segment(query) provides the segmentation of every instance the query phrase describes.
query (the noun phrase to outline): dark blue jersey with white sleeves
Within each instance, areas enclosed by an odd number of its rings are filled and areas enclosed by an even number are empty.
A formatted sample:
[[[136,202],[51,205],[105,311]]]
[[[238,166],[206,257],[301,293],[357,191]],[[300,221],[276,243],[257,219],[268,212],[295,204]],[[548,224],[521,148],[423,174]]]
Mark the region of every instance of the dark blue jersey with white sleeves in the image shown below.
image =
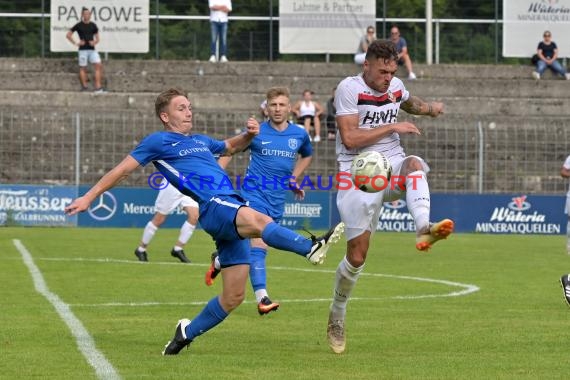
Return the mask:
[[[224,141],[215,140],[205,135],[196,134],[188,135],[166,131],[159,131],[145,137],[141,142],[130,154],[133,158],[143,166],[151,162],[171,184],[184,194],[189,196],[200,204],[208,201],[215,195],[232,195],[236,194],[230,179],[226,173],[219,165],[213,155],[226,151],[226,145]]]
[[[259,134],[251,141],[249,148],[251,152],[249,165],[247,169],[241,191],[242,196],[253,205],[260,204],[270,211],[269,215],[275,217],[283,214],[286,193],[288,189],[288,184],[296,163],[299,154],[303,157],[312,156],[312,146],[308,135],[304,128],[296,124],[289,124],[285,130],[279,131],[273,128],[267,120],[261,124]]]

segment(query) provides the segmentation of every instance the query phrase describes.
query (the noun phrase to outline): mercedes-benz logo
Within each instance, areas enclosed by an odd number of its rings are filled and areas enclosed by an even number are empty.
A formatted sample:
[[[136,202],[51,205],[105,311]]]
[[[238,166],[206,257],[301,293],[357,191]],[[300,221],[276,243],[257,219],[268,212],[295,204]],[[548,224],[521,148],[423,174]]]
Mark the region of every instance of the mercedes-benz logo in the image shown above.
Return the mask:
[[[100,221],[104,221],[110,219],[115,213],[117,209],[117,201],[115,197],[109,192],[104,192],[98,199],[95,204],[91,206],[88,210],[89,215],[94,219]]]

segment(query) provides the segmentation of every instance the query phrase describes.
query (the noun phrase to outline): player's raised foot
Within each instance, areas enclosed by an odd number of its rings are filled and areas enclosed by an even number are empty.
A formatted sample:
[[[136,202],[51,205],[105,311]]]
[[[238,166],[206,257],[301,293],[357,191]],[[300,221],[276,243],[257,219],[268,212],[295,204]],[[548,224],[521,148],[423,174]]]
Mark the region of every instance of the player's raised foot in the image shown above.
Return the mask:
[[[171,251],[171,256],[176,258],[180,260],[181,262],[185,263],[189,263],[192,261],[184,254],[186,253],[182,250],[175,250],[174,247]]]
[[[334,353],[339,354],[343,353],[345,349],[345,343],[344,322],[343,320],[337,319],[338,320],[333,319],[332,314],[329,314],[329,317],[327,331],[327,336],[328,342],[330,347]]]
[[[218,253],[219,252],[215,251],[211,254],[211,264],[208,270],[205,275],[205,282],[207,286],[212,286],[215,281],[215,279],[221,271],[221,270],[216,268],[215,263],[217,255],[218,257]]]
[[[311,263],[315,265],[319,264],[323,264],[326,257],[327,252],[331,245],[337,243],[340,239],[341,236],[344,231],[344,224],[342,222],[331,228],[328,232],[323,235],[319,237],[311,236],[311,238],[313,241],[313,245],[310,252],[306,256]]]
[[[268,298],[270,297],[264,296],[258,304],[258,312],[260,315],[264,315],[269,313],[273,311],[277,311],[279,307],[279,303],[273,302]]]
[[[137,257],[139,261],[144,262],[148,262],[147,253],[146,251],[142,251],[137,248],[134,252],[135,256]]]
[[[165,346],[164,350],[162,352],[163,355],[176,355],[185,347],[189,345],[192,341],[186,338],[185,328],[192,322],[187,319],[180,319],[177,324],[174,336]]]
[[[416,238],[416,248],[420,251],[427,251],[431,248],[433,244],[440,240],[445,239],[453,232],[454,228],[454,222],[449,219],[445,219],[441,221],[430,225],[429,233],[423,234]]]
[[[570,306],[570,274],[564,274],[560,279],[560,281],[563,291],[564,298],[567,304]]]

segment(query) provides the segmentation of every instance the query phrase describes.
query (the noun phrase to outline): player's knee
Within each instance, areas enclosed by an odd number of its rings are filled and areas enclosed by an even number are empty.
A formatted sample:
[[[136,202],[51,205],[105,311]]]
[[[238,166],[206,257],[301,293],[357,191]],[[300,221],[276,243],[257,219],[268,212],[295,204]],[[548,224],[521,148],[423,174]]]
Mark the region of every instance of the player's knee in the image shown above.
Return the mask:
[[[245,297],[245,289],[242,291],[233,291],[228,294],[224,293],[221,298],[221,302],[223,307],[226,311],[230,312],[238,307],[244,301]]]

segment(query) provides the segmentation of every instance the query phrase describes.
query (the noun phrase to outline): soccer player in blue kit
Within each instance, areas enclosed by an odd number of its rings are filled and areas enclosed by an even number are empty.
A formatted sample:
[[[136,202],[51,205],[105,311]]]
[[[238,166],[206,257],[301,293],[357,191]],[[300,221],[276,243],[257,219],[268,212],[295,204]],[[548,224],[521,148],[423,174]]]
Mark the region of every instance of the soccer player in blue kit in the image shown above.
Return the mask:
[[[289,89],[282,87],[274,87],[267,91],[266,98],[267,102],[266,109],[268,120],[261,124],[259,134],[253,138],[249,146],[251,152],[249,165],[246,171],[244,183],[241,190],[241,194],[248,202],[249,206],[260,212],[269,216],[278,224],[284,214],[286,192],[290,190],[294,192],[297,199],[302,200],[305,194],[296,181],[310,164],[312,157],[312,147],[309,136],[302,126],[288,123],[288,117],[291,110]],[[250,282],[253,288],[258,305],[258,311],[261,316],[278,309],[279,304],[271,301],[267,292],[266,269],[266,258],[268,246],[259,238],[253,238],[251,242]],[[205,281],[208,286],[212,285],[220,269],[219,260],[214,256],[210,267],[205,276]]]
[[[86,210],[94,199],[117,184],[137,168],[152,162],[171,184],[175,185],[182,193],[189,196],[198,202],[200,211],[199,221],[204,230],[214,238],[223,270],[221,272],[223,283],[222,294],[211,299],[194,320],[180,319],[176,327],[174,337],[167,343],[162,355],[176,355],[196,338],[220,323],[243,302],[250,261],[250,244],[248,238],[261,238],[269,245],[278,249],[291,251],[304,256],[314,264],[322,263],[331,244],[336,243],[345,228],[340,224],[330,229],[324,236],[308,239],[275,223],[269,216],[262,214],[247,206],[244,201],[233,189],[225,171],[217,163],[213,154],[233,154],[246,148],[259,132],[259,123],[253,118],[248,119],[246,132],[222,141],[215,140],[205,135],[191,134],[192,124],[192,108],[185,92],[179,89],[173,88],[160,93],[155,102],[155,112],[165,129],[146,136],[137,147],[116,166],[108,172],[88,191],[64,209],[69,216]]]

